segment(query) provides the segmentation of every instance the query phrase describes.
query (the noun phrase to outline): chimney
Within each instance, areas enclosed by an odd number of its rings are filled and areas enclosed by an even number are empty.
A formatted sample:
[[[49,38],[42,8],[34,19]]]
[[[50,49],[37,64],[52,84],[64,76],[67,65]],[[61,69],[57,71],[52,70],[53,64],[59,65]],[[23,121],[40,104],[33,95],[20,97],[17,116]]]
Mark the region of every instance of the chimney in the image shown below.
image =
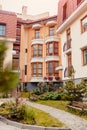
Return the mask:
[[[0,5],[0,10],[2,10],[2,5]]]
[[[22,9],[22,15],[27,15],[27,6],[23,6]]]

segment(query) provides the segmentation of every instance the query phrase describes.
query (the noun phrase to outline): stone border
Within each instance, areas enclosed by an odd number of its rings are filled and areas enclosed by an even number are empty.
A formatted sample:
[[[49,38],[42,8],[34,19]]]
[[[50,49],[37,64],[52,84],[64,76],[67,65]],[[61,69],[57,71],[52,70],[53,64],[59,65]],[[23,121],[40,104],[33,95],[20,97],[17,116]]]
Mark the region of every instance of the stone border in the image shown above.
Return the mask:
[[[28,125],[16,122],[9,120],[4,117],[0,116],[0,121],[4,122],[6,124],[17,127],[21,129],[25,129],[34,130],[72,130],[68,128],[64,128],[52,127],[46,127],[33,125]]]

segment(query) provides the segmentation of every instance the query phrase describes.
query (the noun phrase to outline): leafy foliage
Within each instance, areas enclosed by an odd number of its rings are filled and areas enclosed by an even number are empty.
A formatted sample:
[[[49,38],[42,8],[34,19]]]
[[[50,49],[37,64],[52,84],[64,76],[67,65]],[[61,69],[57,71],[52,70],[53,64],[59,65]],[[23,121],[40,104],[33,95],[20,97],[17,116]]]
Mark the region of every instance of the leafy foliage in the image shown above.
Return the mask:
[[[71,101],[82,101],[82,100],[84,96],[87,92],[87,86],[84,81],[80,81],[82,82],[76,85],[74,83],[71,79],[70,81],[67,81],[64,88],[65,90],[66,95],[67,93],[67,98]]]
[[[18,75],[17,74],[12,72],[11,68],[10,67],[9,68],[10,64],[8,65],[4,68],[3,69],[3,64],[5,57],[5,56],[7,49],[6,45],[6,41],[4,41],[2,42],[1,40],[0,45],[0,92],[3,93],[7,93],[15,87],[17,86],[18,80]]]
[[[61,99],[61,95],[57,93],[51,92],[50,92],[46,93],[46,94],[42,96],[41,95],[39,99],[42,100],[60,100]]]

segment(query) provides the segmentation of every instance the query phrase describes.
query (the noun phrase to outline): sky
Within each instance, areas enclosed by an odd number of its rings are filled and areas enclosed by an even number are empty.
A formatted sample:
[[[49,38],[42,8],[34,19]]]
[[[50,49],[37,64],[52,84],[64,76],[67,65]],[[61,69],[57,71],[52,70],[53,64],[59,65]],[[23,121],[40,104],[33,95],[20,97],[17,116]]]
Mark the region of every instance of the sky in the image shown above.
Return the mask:
[[[28,14],[31,15],[35,15],[40,14],[45,12],[49,12],[50,16],[58,14],[57,13],[58,7],[57,9],[58,5],[58,1],[60,0],[0,0],[0,5],[2,5],[2,9],[5,10],[14,12],[21,13],[22,11],[22,6],[24,5],[28,7]]]

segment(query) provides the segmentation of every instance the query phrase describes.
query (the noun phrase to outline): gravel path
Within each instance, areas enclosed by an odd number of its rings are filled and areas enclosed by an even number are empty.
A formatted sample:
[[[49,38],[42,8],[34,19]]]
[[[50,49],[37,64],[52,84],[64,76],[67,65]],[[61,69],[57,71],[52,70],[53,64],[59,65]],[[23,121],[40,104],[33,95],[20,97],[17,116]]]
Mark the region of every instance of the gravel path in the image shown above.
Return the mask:
[[[62,110],[61,110],[47,106],[35,103],[30,102],[28,101],[24,101],[27,105],[37,108],[44,111],[48,113],[62,122],[67,126],[69,127],[67,128],[71,128],[73,130],[87,130],[87,120],[83,119],[79,117],[69,113]]]

